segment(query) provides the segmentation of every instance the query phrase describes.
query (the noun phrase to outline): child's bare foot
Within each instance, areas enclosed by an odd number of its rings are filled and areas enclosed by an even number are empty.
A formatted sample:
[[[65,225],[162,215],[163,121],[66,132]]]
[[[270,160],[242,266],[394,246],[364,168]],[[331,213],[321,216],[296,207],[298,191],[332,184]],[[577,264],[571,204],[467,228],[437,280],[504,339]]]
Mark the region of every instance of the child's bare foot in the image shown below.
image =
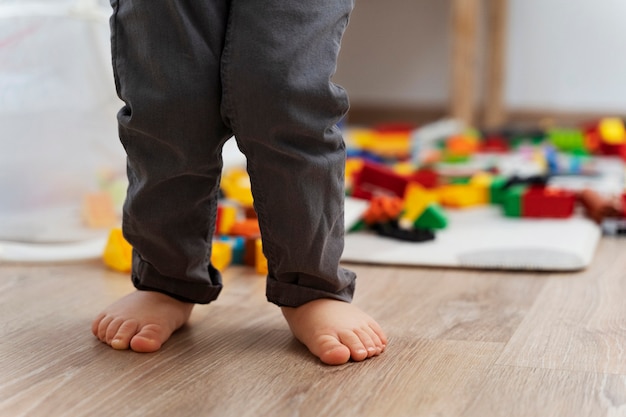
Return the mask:
[[[95,336],[115,349],[131,349],[138,352],[153,352],[158,350],[174,331],[178,329],[186,323],[194,305],[182,302],[158,292],[146,291],[135,291],[122,298],[103,311],[94,321],[92,325],[92,331]]]
[[[384,351],[387,341],[385,334],[377,323],[368,315],[352,304],[332,299],[319,299],[307,303],[297,308],[283,307],[281,309],[295,337],[301,342],[306,345],[311,352],[325,363],[331,365],[338,365],[346,363],[350,360],[359,361],[378,355]]]

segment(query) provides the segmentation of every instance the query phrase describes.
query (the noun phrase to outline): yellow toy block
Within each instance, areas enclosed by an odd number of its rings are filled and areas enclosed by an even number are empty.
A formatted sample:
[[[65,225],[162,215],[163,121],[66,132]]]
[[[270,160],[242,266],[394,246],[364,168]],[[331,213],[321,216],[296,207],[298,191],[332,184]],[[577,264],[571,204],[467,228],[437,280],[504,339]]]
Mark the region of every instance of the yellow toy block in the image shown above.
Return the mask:
[[[213,240],[212,245],[211,262],[215,268],[219,270],[223,270],[231,264],[232,260],[232,249],[231,245],[227,242],[223,241]]]
[[[360,149],[385,157],[407,157],[410,153],[411,141],[409,132],[380,132],[370,129],[351,129],[346,136],[353,145]]]
[[[114,228],[110,232],[103,254],[103,260],[106,266],[117,271],[124,272],[130,272],[132,265],[132,247],[123,236],[122,230],[118,228]]]
[[[263,253],[262,245],[262,241],[259,237],[255,242],[255,269],[258,274],[263,275],[268,275],[268,265],[267,260]]]
[[[604,118],[600,120],[598,127],[601,136],[605,143],[613,145],[617,145],[621,144],[626,143],[626,129],[623,122],[620,118]]]
[[[410,182],[405,189],[403,211],[399,220],[401,224],[411,224],[419,217],[429,204],[438,201],[438,195],[434,192],[428,190],[418,183]]]
[[[220,203],[218,207],[217,221],[216,228],[216,233],[220,235],[225,235],[229,234],[232,228],[237,221],[238,214],[238,210],[236,206],[227,204]]]
[[[473,186],[468,184],[450,184],[438,188],[437,190],[440,198],[440,202],[443,206],[461,208],[486,204],[485,191],[482,187]]]
[[[247,172],[242,169],[233,169],[223,175],[220,186],[226,197],[235,201],[245,207],[252,207],[253,203],[253,199],[251,189],[250,179]]]
[[[345,165],[345,181],[346,189],[350,189],[353,183],[355,175],[360,172],[364,164],[364,160],[359,158],[347,158]]]
[[[488,205],[490,201],[490,188],[493,181],[493,177],[491,174],[484,172],[480,172],[475,174],[474,174],[470,180],[469,185],[476,189],[477,196],[480,200],[480,204]]]

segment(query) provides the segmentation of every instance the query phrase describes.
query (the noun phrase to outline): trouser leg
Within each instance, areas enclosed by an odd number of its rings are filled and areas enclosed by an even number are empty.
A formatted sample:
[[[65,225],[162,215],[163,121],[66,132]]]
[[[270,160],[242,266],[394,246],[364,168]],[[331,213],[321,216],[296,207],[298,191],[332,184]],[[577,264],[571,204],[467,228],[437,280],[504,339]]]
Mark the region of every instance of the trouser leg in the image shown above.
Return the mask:
[[[268,261],[267,298],[273,303],[286,306],[297,306],[318,298],[331,298],[350,301],[354,292],[355,274],[338,266],[343,247],[344,224],[343,219],[345,146],[336,124],[349,108],[345,91],[330,81],[335,69],[341,39],[352,8],[352,0],[237,0],[232,2],[229,27],[223,58],[222,82],[224,90],[223,113],[229,120],[241,149],[247,156],[255,204],[261,227],[264,251]]]
[[[228,0],[201,1],[197,0],[111,0],[115,12],[111,18],[113,62],[118,94],[125,104],[118,114],[120,138],[127,153],[128,195],[124,207],[123,227],[126,238],[134,247],[132,280],[137,289],[160,291],[189,302],[206,303],[216,298],[221,288],[221,276],[210,264],[211,238],[214,230],[217,196],[221,167],[221,147],[231,133],[220,115],[221,88],[220,83],[220,63],[228,11]]]

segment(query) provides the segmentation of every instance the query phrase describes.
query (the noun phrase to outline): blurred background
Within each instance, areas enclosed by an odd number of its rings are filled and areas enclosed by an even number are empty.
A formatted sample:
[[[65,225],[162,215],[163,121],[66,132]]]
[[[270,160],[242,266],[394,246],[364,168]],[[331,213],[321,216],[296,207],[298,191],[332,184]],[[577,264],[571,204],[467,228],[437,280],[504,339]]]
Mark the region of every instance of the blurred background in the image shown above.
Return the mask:
[[[497,105],[495,124],[522,122],[539,123],[576,123],[590,117],[626,114],[626,59],[623,28],[626,5],[622,0],[529,0],[487,1],[473,0],[358,0],[344,41],[335,81],[348,89],[352,106],[347,123],[364,124],[388,121],[430,122],[449,115],[458,115],[479,126],[492,105]],[[77,227],[82,195],[111,184],[124,175],[124,154],[117,138],[115,115],[121,104],[115,95],[110,63],[108,20],[110,9],[107,0],[0,0],[0,240],[33,241],[69,241],[86,237],[90,232]]]

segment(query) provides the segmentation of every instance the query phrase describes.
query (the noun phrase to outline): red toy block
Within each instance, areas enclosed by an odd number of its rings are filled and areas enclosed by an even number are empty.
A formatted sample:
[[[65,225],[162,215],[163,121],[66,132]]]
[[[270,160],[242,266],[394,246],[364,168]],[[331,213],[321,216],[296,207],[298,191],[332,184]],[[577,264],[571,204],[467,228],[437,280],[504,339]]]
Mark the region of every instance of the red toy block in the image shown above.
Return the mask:
[[[404,133],[408,134],[415,130],[416,126],[410,123],[399,122],[395,123],[383,123],[375,125],[373,128],[376,132],[383,133]]]
[[[496,135],[492,135],[486,137],[480,144],[480,151],[487,153],[505,153],[510,150],[510,146],[506,139],[502,136]]]
[[[522,197],[522,217],[547,218],[566,218],[573,215],[576,199],[576,194],[568,190],[561,190],[542,187],[530,187]]]
[[[355,176],[353,186],[352,197],[370,200],[373,196],[394,195],[403,198],[407,186],[409,182],[407,178],[396,173],[384,165],[373,163],[366,160],[362,168]]]
[[[408,178],[410,182],[415,182],[421,185],[425,188],[429,189],[436,188],[439,184],[439,174],[435,171],[431,169],[426,168],[422,168],[412,173]]]

